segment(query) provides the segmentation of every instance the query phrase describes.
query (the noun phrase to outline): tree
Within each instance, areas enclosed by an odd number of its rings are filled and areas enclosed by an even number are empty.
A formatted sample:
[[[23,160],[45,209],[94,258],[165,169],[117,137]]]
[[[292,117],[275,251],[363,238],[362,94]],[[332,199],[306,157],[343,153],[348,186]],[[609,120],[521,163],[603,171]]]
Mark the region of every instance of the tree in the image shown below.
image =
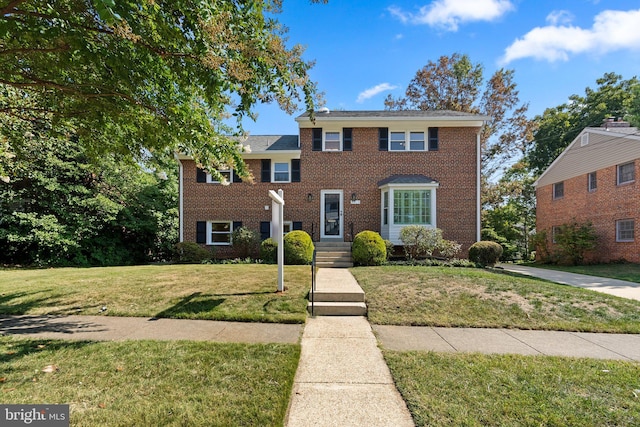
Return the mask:
[[[527,149],[533,133],[532,123],[526,118],[528,104],[520,104],[513,70],[499,69],[485,83],[482,65],[472,63],[468,55],[455,53],[450,56],[441,56],[437,62],[430,61],[427,65],[418,71],[406,89],[404,97],[398,99],[388,96],[385,102],[386,109],[397,110],[409,109],[430,110],[448,110],[486,115],[490,118],[481,131],[483,174],[488,178],[510,159],[517,155],[523,155]]]
[[[574,94],[569,97],[569,102],[558,106],[546,109],[542,116],[538,116],[534,119],[537,124],[537,130],[534,137],[535,141],[527,156],[531,167],[537,175],[541,174],[576,137],[586,127],[599,127],[607,117],[619,117],[624,118],[630,115],[631,119],[640,117],[640,102],[638,98],[640,91],[640,84],[635,76],[627,81],[620,75],[613,73],[606,73],[600,78],[596,80],[597,85],[596,89],[586,88],[584,96]]]
[[[15,122],[52,121],[51,132],[70,131],[88,156],[97,157],[107,152],[138,160],[147,153],[182,151],[215,174],[215,167],[221,164],[233,166],[243,177],[248,174],[240,155],[237,141],[227,136],[233,133],[242,134],[242,118],[253,115],[254,104],[275,101],[285,111],[294,112],[297,102],[304,102],[306,110],[313,112],[316,90],[307,73],[312,65],[302,59],[303,50],[298,46],[286,48],[284,36],[287,31],[270,15],[279,11],[280,0],[258,0],[254,1],[210,0],[195,2],[184,0],[159,1],[107,0],[0,0],[0,90],[14,92],[0,106],[0,115]],[[0,158],[6,162],[24,141],[9,138],[0,129]],[[226,120],[235,115],[237,126],[235,130],[229,127]],[[4,181],[10,177],[5,168],[0,174]]]

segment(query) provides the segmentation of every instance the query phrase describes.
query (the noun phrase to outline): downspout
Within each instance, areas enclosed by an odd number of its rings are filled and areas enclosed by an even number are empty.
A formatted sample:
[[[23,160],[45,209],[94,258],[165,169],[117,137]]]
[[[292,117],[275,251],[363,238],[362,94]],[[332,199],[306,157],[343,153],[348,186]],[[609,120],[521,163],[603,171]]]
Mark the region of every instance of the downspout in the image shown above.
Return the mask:
[[[477,162],[476,179],[477,191],[476,198],[477,196],[476,217],[477,224],[476,237],[476,241],[481,241],[481,143],[480,132],[476,133],[477,145]]]

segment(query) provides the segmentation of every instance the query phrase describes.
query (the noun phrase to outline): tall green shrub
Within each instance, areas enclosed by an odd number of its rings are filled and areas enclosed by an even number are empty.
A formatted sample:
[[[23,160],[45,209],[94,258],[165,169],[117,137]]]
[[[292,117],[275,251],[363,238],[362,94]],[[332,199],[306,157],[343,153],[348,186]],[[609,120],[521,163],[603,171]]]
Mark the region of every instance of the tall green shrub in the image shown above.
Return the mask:
[[[595,230],[591,222],[579,223],[574,218],[570,223],[562,224],[558,229],[555,235],[555,243],[559,249],[558,252],[559,258],[563,261],[575,265],[583,264],[586,253],[592,250],[596,247],[597,237]]]
[[[260,249],[260,259],[264,262],[269,264],[273,264],[277,263],[277,242],[271,238],[268,238],[261,242]]]
[[[377,232],[371,231],[362,231],[355,236],[352,246],[352,254],[353,260],[356,265],[370,266],[381,265],[385,263],[387,259],[387,250],[385,242]]]
[[[309,264],[312,262],[314,247],[311,237],[305,231],[299,230],[295,230],[288,233],[284,236],[284,251],[285,263],[289,265],[304,265]]]
[[[494,266],[498,261],[503,252],[503,248],[499,243],[491,241],[479,241],[472,245],[469,250],[469,260],[483,266]]]
[[[258,233],[255,231],[243,226],[234,230],[232,234],[232,241],[233,247],[237,252],[237,256],[244,258],[254,257],[257,251],[260,237]]]

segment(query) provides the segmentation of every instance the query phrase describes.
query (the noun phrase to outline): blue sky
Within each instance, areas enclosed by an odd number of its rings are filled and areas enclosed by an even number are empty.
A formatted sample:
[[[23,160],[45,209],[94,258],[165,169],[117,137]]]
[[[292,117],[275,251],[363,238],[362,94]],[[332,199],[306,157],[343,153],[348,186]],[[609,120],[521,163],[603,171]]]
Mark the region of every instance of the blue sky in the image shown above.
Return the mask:
[[[299,44],[306,47],[304,59],[316,61],[310,75],[324,94],[327,108],[349,110],[382,110],[387,95],[401,96],[416,72],[430,61],[436,61],[441,56],[455,53],[468,54],[473,63],[482,63],[486,79],[500,68],[513,69],[522,102],[529,102],[529,117],[544,113],[544,109],[563,104],[571,94],[583,94],[586,87],[595,87],[597,78],[608,72],[615,72],[627,79],[640,75],[640,0],[360,0],[356,1],[330,0],[328,4],[312,4],[306,0],[283,0],[282,12],[276,18],[289,29],[289,44]],[[281,134],[297,134],[296,114],[291,117],[273,105],[258,107],[259,117],[255,123],[249,120],[245,121],[245,129],[254,135]]]

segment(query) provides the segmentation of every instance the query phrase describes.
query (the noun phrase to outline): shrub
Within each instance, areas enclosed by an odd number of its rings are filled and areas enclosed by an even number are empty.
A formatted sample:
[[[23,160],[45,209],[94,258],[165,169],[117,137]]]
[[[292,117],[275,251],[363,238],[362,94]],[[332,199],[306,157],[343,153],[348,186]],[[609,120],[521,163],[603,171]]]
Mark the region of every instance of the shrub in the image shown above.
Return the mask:
[[[389,240],[384,240],[386,251],[387,260],[389,260],[393,254],[395,245]]]
[[[176,263],[200,263],[211,260],[213,257],[213,249],[210,250],[205,248],[194,242],[181,242],[174,245],[174,249],[173,258]]]
[[[574,265],[578,265],[583,263],[585,254],[594,249],[596,245],[597,237],[595,230],[591,222],[578,223],[575,219],[571,222],[560,226],[555,236],[555,240],[559,250],[559,258],[564,261]]]
[[[271,238],[268,238],[261,242],[260,249],[260,259],[264,262],[269,264],[273,264],[277,263],[277,242]]]
[[[381,265],[385,263],[387,259],[387,248],[385,242],[377,232],[371,231],[363,231],[355,235],[352,246],[352,256],[355,264],[357,265],[368,266]]]
[[[284,253],[285,263],[289,265],[304,265],[309,264],[312,262],[314,247],[313,243],[309,234],[301,230],[295,230],[288,233],[284,236]]]
[[[431,256],[436,249],[439,243],[442,239],[442,231],[437,228],[428,228],[424,226],[416,225],[410,225],[402,228],[400,232],[400,240],[402,241],[406,257],[409,259],[414,259],[423,258]]]
[[[461,245],[457,242],[443,239],[438,245],[437,249],[440,255],[447,260],[453,259],[460,253],[461,249]]]
[[[502,255],[503,249],[501,245],[492,241],[479,241],[472,245],[469,250],[469,260],[470,260],[483,266],[494,266],[498,261]]]
[[[232,232],[232,243],[237,255],[241,258],[247,258],[255,256],[258,248],[259,236],[257,232],[246,227],[239,227]]]

